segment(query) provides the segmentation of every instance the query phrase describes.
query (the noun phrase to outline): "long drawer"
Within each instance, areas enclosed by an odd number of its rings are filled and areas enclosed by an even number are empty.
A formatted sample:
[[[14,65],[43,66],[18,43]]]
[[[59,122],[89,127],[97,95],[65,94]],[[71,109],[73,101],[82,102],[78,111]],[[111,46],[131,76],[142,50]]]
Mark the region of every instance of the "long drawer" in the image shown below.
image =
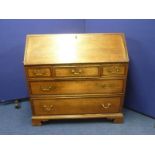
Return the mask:
[[[98,80],[75,80],[77,81],[71,80],[47,81],[43,81],[39,82],[35,81],[32,81],[28,84],[30,84],[30,89],[31,95],[58,95],[77,94],[93,94],[112,93],[123,93],[124,91],[124,79],[102,79]]]
[[[68,114],[66,115],[75,114],[88,114],[107,113],[115,113],[120,112],[121,108],[122,98],[120,97],[105,97],[103,98],[99,97],[95,98],[69,98],[45,99],[32,99],[32,101],[33,111],[34,115],[47,115],[54,114],[52,115],[61,114],[63,115]]]

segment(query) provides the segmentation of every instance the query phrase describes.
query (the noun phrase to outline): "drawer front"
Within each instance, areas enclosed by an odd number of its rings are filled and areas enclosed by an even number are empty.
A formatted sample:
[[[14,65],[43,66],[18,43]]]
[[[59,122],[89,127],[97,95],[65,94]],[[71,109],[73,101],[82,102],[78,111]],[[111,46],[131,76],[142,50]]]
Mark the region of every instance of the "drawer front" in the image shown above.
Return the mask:
[[[70,114],[89,114],[108,113],[116,113],[120,111],[121,107],[121,101],[122,103],[121,97],[116,97],[110,98],[106,97],[108,98],[67,98],[61,99],[63,98],[53,99],[36,99],[32,100],[32,104],[34,113],[34,115],[45,115],[56,114],[60,114],[65,115],[65,114],[69,115]]]
[[[42,77],[51,77],[51,68],[49,67],[30,67],[26,69],[27,73],[27,75],[29,78],[33,78],[34,77],[36,78],[39,77],[37,78]]]
[[[71,66],[67,67],[54,67],[55,78],[56,77],[94,77],[99,76],[99,70],[97,66]]]
[[[41,82],[30,82],[31,94],[34,95],[50,95],[48,94],[58,95],[77,94],[93,94],[112,93],[122,93],[124,90],[124,80],[122,79],[116,79],[112,80],[88,80],[87,81],[83,80],[71,81],[73,80],[67,81],[57,81],[45,82],[47,81]]]
[[[126,75],[127,71],[127,66],[123,64],[106,64],[108,65],[104,65],[102,68],[102,76],[117,76]]]

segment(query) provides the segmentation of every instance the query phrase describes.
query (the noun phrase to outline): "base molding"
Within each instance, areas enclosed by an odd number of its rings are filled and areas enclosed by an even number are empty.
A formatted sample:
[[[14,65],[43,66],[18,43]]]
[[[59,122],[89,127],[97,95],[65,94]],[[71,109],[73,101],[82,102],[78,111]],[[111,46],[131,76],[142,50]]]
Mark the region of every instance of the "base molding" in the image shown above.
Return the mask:
[[[106,114],[86,114],[70,115],[55,115],[39,116],[32,116],[32,125],[36,126],[40,126],[43,124],[41,123],[49,120],[62,119],[82,119],[97,118],[106,118],[112,120],[113,120],[114,123],[123,123],[123,117],[124,119],[123,113],[113,113],[109,114],[110,113]]]

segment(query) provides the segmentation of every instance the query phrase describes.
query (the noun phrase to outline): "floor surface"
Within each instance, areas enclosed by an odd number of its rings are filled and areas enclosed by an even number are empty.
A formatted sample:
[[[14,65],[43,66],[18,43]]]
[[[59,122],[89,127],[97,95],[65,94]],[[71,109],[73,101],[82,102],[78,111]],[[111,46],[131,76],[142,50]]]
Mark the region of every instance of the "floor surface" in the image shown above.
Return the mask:
[[[28,102],[23,102],[21,105],[21,109],[16,109],[14,108],[14,104],[4,105],[0,105],[0,134],[3,135],[57,135],[150,135],[155,134],[155,120],[151,118],[135,112],[127,109],[124,109],[125,119],[123,124],[115,124],[111,122],[106,121],[102,119],[73,120],[59,120],[51,121],[39,127],[33,126],[31,124],[31,111],[30,106]]]

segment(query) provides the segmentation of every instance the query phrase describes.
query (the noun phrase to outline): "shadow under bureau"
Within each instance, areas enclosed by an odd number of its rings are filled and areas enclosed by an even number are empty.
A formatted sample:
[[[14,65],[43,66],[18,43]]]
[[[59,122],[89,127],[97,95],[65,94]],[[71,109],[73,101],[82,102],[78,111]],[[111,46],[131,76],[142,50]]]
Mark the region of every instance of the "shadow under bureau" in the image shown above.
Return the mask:
[[[120,33],[98,33],[96,34],[65,34],[31,35],[27,35],[24,60],[27,83],[29,91],[32,113],[32,125],[41,125],[42,122],[53,119],[66,119],[89,118],[106,118],[112,120],[116,123],[123,123],[123,115],[122,111],[124,99],[129,60],[126,46],[124,34]]]

